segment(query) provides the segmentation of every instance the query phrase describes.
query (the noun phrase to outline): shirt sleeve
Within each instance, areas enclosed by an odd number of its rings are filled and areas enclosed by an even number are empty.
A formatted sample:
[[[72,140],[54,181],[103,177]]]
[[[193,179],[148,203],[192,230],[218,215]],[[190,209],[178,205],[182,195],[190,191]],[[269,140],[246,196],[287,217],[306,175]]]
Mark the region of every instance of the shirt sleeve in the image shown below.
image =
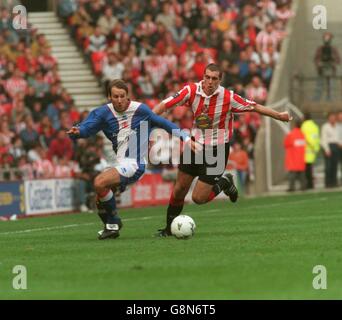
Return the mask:
[[[162,103],[164,103],[167,109],[177,106],[185,104],[189,99],[191,94],[191,89],[189,85],[187,85],[182,89],[172,96],[169,97],[163,100]]]
[[[140,111],[145,114],[146,114],[146,118],[148,118],[152,126],[153,126],[164,129],[169,133],[178,137],[182,140],[185,141],[190,140],[191,138],[188,133],[183,130],[182,130],[176,125],[170,121],[160,116],[159,116],[152,112],[150,108],[146,105],[142,104],[140,107]]]
[[[101,115],[101,110],[102,109],[98,108],[90,112],[87,118],[82,122],[78,125],[80,132],[79,138],[87,138],[93,135],[94,135],[103,129],[103,119]]]
[[[231,91],[231,102],[230,100],[231,111],[234,113],[238,113],[252,111],[254,110],[254,106],[256,105],[256,102],[243,98],[237,94]]]

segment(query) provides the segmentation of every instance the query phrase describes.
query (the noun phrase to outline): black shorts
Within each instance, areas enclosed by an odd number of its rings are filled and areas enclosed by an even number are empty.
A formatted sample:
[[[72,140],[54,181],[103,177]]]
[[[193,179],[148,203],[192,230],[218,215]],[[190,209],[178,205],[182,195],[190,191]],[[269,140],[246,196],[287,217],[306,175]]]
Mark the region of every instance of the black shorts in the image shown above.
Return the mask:
[[[203,146],[203,152],[195,155],[194,152],[190,151],[189,149],[184,151],[181,156],[180,163],[178,167],[180,171],[181,171],[195,177],[199,176],[199,180],[211,185],[215,185],[224,172],[226,167],[229,155],[230,145],[229,143],[225,143],[225,144],[217,146]]]

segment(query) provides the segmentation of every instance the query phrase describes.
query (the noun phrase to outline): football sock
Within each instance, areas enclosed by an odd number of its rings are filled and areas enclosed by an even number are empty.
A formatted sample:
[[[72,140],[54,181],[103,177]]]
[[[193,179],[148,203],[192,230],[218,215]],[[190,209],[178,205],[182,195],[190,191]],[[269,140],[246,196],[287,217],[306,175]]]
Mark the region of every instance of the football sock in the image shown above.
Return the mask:
[[[167,215],[166,226],[169,230],[170,229],[173,219],[181,213],[183,209],[184,203],[184,199],[180,200],[175,199],[173,193],[172,193],[170,198],[169,205],[167,209]]]
[[[221,177],[217,183],[213,186],[211,193],[210,193],[208,198],[208,202],[214,199],[219,193],[230,185],[227,179]]]
[[[100,218],[105,225],[107,222],[107,213],[105,209],[103,207],[101,202],[97,199],[96,204],[98,211],[97,213]]]
[[[120,222],[120,218],[117,214],[115,197],[112,191],[112,190],[109,189],[102,194],[98,194],[98,197],[100,204],[99,206],[103,208],[105,210],[99,210],[99,215],[104,224],[116,224]]]

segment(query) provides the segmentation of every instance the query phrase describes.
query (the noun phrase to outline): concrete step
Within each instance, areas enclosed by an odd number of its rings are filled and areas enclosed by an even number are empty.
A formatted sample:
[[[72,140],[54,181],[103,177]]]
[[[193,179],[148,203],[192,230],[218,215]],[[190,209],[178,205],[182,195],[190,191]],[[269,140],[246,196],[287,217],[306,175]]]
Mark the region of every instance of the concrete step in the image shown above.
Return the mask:
[[[58,17],[54,16],[42,17],[30,17],[30,15],[29,13],[28,22],[33,24],[38,23],[42,24],[47,23],[58,23],[59,21]]]
[[[91,99],[89,98],[84,100],[76,98],[75,99],[75,95],[73,95],[74,100],[77,106],[80,106],[87,107],[87,108],[101,105],[107,101],[107,100],[103,95],[101,99],[92,98]]]
[[[62,84],[64,86],[70,88],[90,88],[90,89],[94,88],[98,88],[102,90],[102,89],[100,86],[99,87],[95,78],[91,78],[93,79],[90,81],[81,82],[73,81],[63,81],[65,79],[62,79]]]
[[[87,65],[83,63],[84,64],[69,64],[59,63],[59,70],[62,71],[69,71],[67,70],[74,71],[81,71],[85,70],[89,71],[90,74],[91,72],[91,71]]]
[[[105,98],[103,94],[74,94],[73,97],[75,100],[80,101],[86,101],[90,100],[97,101],[101,101]]]
[[[79,56],[74,58],[64,57],[57,57],[60,64],[70,65],[71,64],[77,66],[77,64],[80,68],[84,63],[84,60]]]
[[[60,22],[43,22],[35,22],[34,25],[36,27],[39,29],[64,29],[64,27],[62,23]]]
[[[76,46],[74,42],[71,38],[68,31],[61,23],[53,12],[29,13],[29,21],[37,28],[39,32],[44,33],[52,48],[52,54],[58,59],[59,72],[62,82],[63,87],[66,88],[73,98],[77,107],[81,110],[90,110],[107,102],[107,100],[103,92],[103,88],[98,85],[98,81],[93,74],[91,69],[87,63],[85,63],[83,55]]]
[[[65,33],[62,34],[46,34],[46,37],[48,41],[56,41],[54,40],[63,41],[67,41],[72,39],[70,38],[69,34]]]
[[[53,55],[54,56],[60,60],[62,59],[69,58],[79,58],[83,63],[83,58],[81,54],[80,53],[76,51],[58,52],[52,51]]]
[[[62,66],[59,66],[59,72],[62,78],[65,76],[71,76],[76,77],[83,78],[83,76],[93,76],[93,74],[90,69],[74,70],[70,70],[70,68],[66,69],[61,69],[60,67]],[[78,79],[81,80],[83,79]]]
[[[48,41],[51,46],[56,48],[58,47],[62,47],[69,46],[71,47],[76,45],[72,42],[72,40],[71,39],[65,40],[61,39],[63,40],[56,39],[58,40],[54,39],[49,39],[47,38]]]
[[[56,15],[54,11],[48,11],[44,12],[29,12],[28,16],[33,18],[50,17],[56,17]]]
[[[76,105],[78,109],[83,110],[87,110],[89,111],[93,109],[106,103],[108,101],[104,98],[101,100],[97,99],[84,101],[82,100],[80,101],[76,99],[74,99]]]
[[[70,86],[65,86],[65,87],[69,93],[73,95],[76,94],[87,94],[102,95],[103,93],[103,91],[98,87],[92,86],[94,87],[89,87],[81,88],[83,87],[73,88],[68,87]]]
[[[77,52],[78,54],[78,50],[76,46],[56,46],[52,47],[52,53],[66,53]],[[81,55],[80,52],[79,54]]]
[[[61,79],[63,83],[67,84],[68,83],[73,83],[73,82],[77,84],[78,83],[81,85],[83,82],[88,83],[88,81],[92,81],[92,83],[97,84],[97,81],[92,73],[86,74],[76,75],[75,72],[71,72],[73,73],[65,74],[61,75],[62,79]],[[59,72],[60,74],[62,73],[60,72]]]
[[[68,37],[69,39],[69,35],[66,29],[62,28],[49,28],[42,27],[38,28],[38,30],[39,32],[44,33],[47,38],[52,35],[52,36],[59,35],[64,35]]]

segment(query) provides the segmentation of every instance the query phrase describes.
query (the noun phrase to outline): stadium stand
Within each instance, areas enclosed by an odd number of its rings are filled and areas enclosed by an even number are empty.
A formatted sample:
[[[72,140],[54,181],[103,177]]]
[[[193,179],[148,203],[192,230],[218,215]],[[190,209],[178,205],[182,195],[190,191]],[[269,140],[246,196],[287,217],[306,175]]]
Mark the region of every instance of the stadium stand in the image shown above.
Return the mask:
[[[30,13],[28,31],[17,34],[9,22],[10,11],[5,7],[1,7],[0,34],[0,117],[1,179],[81,176],[86,168],[95,164],[104,163],[103,144],[97,145],[95,140],[80,141],[75,145],[71,145],[62,131],[84,118],[91,107],[101,104],[105,96],[105,85],[110,78],[121,78],[129,82],[131,96],[145,102],[152,108],[163,98],[175,93],[184,83],[200,80],[205,66],[211,62],[219,62],[223,71],[223,85],[234,90],[241,95],[262,103],[266,101],[274,67],[277,62],[287,20],[291,17],[291,1],[285,0],[244,1],[240,0],[214,1],[166,1],[162,3],[155,1],[136,2],[93,0],[64,0],[58,2],[58,17],[52,12]],[[249,179],[253,180],[253,145],[260,122],[258,115],[249,114],[236,117],[234,140],[240,143],[249,155]],[[184,128],[188,125],[187,115],[178,107],[170,117]],[[97,159],[80,160],[84,155],[79,150],[79,144],[84,148],[96,151]],[[93,169],[87,176],[89,180],[97,170]],[[68,152],[61,152],[61,146],[68,147]]]
[[[144,100],[150,107],[154,107],[162,98],[174,94],[184,83],[201,80],[204,68],[210,62],[218,62],[224,71],[223,78],[223,85],[234,90],[243,96],[265,104],[274,66],[277,62],[282,39],[286,36],[285,29],[287,20],[292,16],[291,1],[176,1],[159,4],[152,1],[127,3],[123,1],[100,1],[79,1],[76,9],[65,12],[60,6],[60,14],[70,29],[78,46],[82,49],[99,81],[105,85],[110,78],[122,78],[129,81],[131,97]],[[241,143],[245,149],[253,144],[260,122],[258,115],[241,115],[235,122],[235,140]],[[248,178],[253,179],[252,172]],[[252,149],[248,154],[253,155]]]

